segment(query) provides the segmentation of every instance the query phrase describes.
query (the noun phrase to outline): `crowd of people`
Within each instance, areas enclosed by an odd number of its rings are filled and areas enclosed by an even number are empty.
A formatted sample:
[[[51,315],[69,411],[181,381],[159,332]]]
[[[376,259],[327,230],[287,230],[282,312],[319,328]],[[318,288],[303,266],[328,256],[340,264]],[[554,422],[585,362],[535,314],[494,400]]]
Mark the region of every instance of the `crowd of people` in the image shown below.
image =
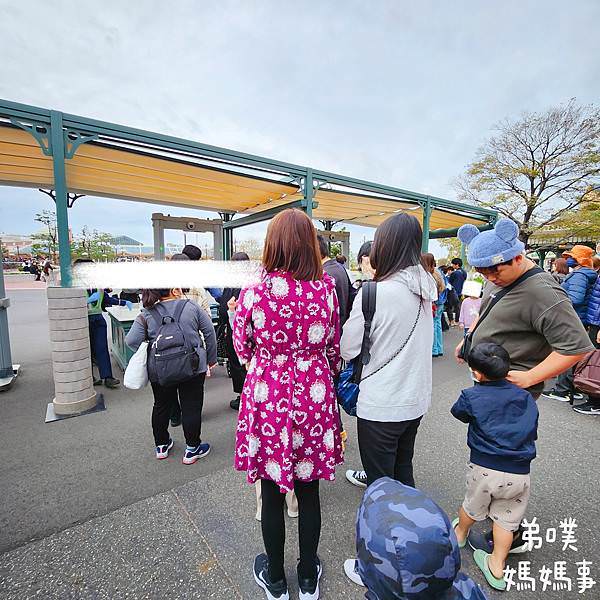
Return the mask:
[[[23,261],[21,268],[22,271],[30,273],[34,275],[35,281],[39,281],[50,282],[54,269],[51,261],[48,256],[40,255]]]
[[[134,322],[125,342],[135,351],[147,341],[147,371],[154,398],[152,418],[156,458],[165,459],[175,446],[168,428],[181,422],[186,442],[182,463],[191,465],[210,453],[210,445],[201,439],[204,383],[217,363],[217,345],[222,344],[228,358],[234,396],[230,406],[238,411],[234,464],[257,489],[257,511],[265,550],[253,562],[254,579],[269,599],[286,600],[289,596],[284,566],[285,504],[289,515],[298,518],[299,542],[298,583],[302,600],[317,600],[324,566],[318,554],[321,526],[320,480],[332,481],[343,457],[346,434],[335,387],[343,365],[362,360],[356,416],[361,469],[346,471],[347,479],[366,488],[357,516],[356,556],[343,562],[344,573],[372,599],[398,598],[418,585],[430,590],[430,598],[486,598],[482,590],[460,571],[460,551],[468,544],[484,577],[494,589],[505,589],[504,571],[507,554],[527,550],[521,526],[531,491],[530,466],[535,456],[538,420],[537,402],[547,381],[559,376],[557,386],[546,395],[563,399],[574,395],[573,367],[600,344],[600,287],[591,249],[575,246],[548,274],[526,257],[515,223],[505,218],[486,233],[466,224],[458,231],[470,264],[487,282],[484,288],[468,276],[459,257],[441,269],[432,254],[421,254],[422,228],[415,217],[401,212],[385,220],[358,253],[359,276],[354,279],[345,266],[345,257],[330,258],[327,240],[319,237],[310,219],[299,209],[281,211],[269,224],[263,254],[263,276],[259,283],[243,289],[206,290],[146,289],[140,294],[144,309]],[[442,316],[446,314],[450,325],[461,327],[461,340],[455,350],[457,362],[468,365],[474,384],[463,391],[450,412],[468,425],[467,442],[470,449],[466,495],[454,521],[419,489],[413,463],[416,436],[431,404],[432,356],[443,354]],[[89,290],[90,331],[106,303],[129,303],[98,290]],[[600,414],[600,398],[592,397],[574,409],[585,414]],[[211,296],[219,301],[219,325],[215,331],[205,300]],[[200,250],[187,245],[178,260],[199,260]],[[472,530],[473,523],[489,519],[493,526],[483,535]],[[366,297],[375,294],[373,317],[365,318]],[[384,527],[383,523],[393,522],[395,512],[406,527]],[[100,379],[110,387],[113,378],[104,371]],[[426,530],[428,544],[418,545]],[[241,252],[231,259],[248,260]],[[106,340],[106,331],[93,334]],[[95,343],[96,354],[105,352]]]

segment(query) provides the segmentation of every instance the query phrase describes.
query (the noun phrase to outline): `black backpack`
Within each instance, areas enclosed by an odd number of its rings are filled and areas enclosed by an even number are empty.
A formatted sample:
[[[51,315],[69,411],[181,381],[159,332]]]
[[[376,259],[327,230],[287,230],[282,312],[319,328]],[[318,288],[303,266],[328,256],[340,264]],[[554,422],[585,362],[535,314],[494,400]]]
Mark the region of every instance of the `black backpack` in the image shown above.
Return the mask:
[[[148,368],[149,380],[164,387],[177,385],[191,379],[199,374],[199,357],[191,340],[187,339],[179,323],[183,311],[188,300],[177,301],[173,316],[169,315],[167,310],[162,303],[158,303],[147,312],[153,318],[158,326],[158,331],[156,337],[149,346],[148,355]]]

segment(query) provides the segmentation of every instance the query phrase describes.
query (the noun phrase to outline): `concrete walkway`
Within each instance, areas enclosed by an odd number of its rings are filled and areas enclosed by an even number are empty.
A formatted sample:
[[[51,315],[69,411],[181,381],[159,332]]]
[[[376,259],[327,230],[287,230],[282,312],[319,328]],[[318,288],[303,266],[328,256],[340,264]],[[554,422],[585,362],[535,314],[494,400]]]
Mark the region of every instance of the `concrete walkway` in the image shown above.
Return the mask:
[[[0,478],[1,496],[0,527],[0,597],[20,600],[28,598],[174,598],[257,599],[262,597],[250,574],[253,557],[262,550],[259,523],[254,520],[255,500],[254,490],[231,468],[236,414],[226,406],[231,395],[230,381],[221,372],[207,383],[203,433],[214,449],[207,458],[191,466],[181,465],[182,430],[175,430],[176,452],[167,461],[154,460],[149,422],[151,391],[106,390],[106,412],[44,425],[45,405],[52,395],[43,291],[11,292],[12,304],[9,314],[14,360],[23,364],[23,375],[11,391],[0,395],[0,434],[3,444]],[[563,551],[559,539],[526,556],[512,557],[509,563],[516,568],[519,560],[530,560],[534,576],[542,566],[553,568],[555,561],[567,560],[567,572],[573,579],[573,591],[547,591],[510,591],[504,598],[599,598],[598,586],[580,596],[576,589],[577,560],[597,561],[600,482],[596,472],[600,457],[599,419],[577,415],[564,404],[541,399],[540,433],[529,514],[540,522],[543,532],[568,516],[577,519],[577,551]],[[452,516],[462,501],[466,458],[466,427],[451,417],[448,412],[460,389],[470,384],[467,374],[449,358],[435,359],[433,405],[418,433],[415,466],[416,481]],[[354,420],[345,418],[350,434],[346,465],[339,470],[336,483],[322,485],[323,527],[320,554],[324,564],[323,599],[362,598],[364,593],[348,581],[342,573],[342,561],[354,553],[354,519],[362,492],[344,481],[344,468],[359,467]],[[288,580],[294,590],[297,549],[296,523],[288,518],[287,558]],[[487,589],[468,552],[463,550],[463,568]],[[457,332],[446,335],[447,352],[456,340]],[[591,575],[600,582],[600,566],[594,563]]]

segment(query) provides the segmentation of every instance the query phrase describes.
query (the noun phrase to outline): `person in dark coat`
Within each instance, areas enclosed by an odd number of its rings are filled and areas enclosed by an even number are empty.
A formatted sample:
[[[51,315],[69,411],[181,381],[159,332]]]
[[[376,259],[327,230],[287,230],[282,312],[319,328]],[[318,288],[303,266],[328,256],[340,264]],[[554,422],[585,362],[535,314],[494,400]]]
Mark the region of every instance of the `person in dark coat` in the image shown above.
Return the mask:
[[[342,264],[335,259],[330,258],[328,244],[322,235],[317,236],[319,246],[320,254],[323,265],[323,270],[334,279],[340,312],[340,324],[342,327],[348,318],[352,306],[352,302],[355,295],[355,291],[350,280],[348,273]]]
[[[570,251],[563,254],[568,267],[572,269],[571,273],[567,275],[561,285],[567,294],[579,318],[586,325],[588,305],[594,285],[597,279],[597,274],[592,267],[593,250],[587,246],[575,245]],[[553,399],[568,402],[573,391],[573,367],[558,376],[555,387],[546,395]],[[583,398],[582,394],[575,393],[574,398],[579,400]]]
[[[240,398],[245,380],[246,374],[246,368],[240,363],[233,344],[233,334],[228,315],[228,308],[227,304],[231,298],[239,298],[241,289],[231,288],[225,288],[222,293],[219,299],[219,334],[223,336],[227,358],[229,363],[229,369],[232,381],[233,388],[236,398],[230,401],[230,407],[235,410],[239,410],[240,404]],[[236,252],[231,259],[233,261],[249,261],[249,256],[244,252]]]

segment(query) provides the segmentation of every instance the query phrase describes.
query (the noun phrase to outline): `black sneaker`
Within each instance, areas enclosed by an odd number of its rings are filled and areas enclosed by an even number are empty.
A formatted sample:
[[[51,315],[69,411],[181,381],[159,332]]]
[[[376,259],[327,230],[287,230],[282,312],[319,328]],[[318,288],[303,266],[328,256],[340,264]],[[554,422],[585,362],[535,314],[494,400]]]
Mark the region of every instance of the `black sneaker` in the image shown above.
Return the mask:
[[[481,533],[470,530],[467,540],[470,547],[474,550],[480,549],[487,553],[492,553],[494,547],[492,530],[485,533]],[[520,525],[518,531],[513,534],[513,542],[510,549],[509,554],[521,554],[531,550],[531,543],[523,541],[522,534],[524,530]]]
[[[111,377],[104,379],[104,384],[107,388],[112,389],[118,388],[121,382],[118,379]]]
[[[270,579],[268,567],[268,559],[267,554],[263,553],[256,556],[253,569],[254,577],[256,582],[265,592],[268,600],[289,600],[289,594],[286,580],[284,578],[276,582],[272,582]]]
[[[239,411],[241,399],[239,395],[234,399],[230,401],[230,408],[234,409],[232,410],[237,410]]]
[[[589,402],[575,406],[573,406],[573,410],[581,414],[590,415],[600,415],[600,407],[593,404]]]
[[[298,574],[299,596],[300,600],[319,600],[319,583],[322,573],[322,566],[318,555],[316,558],[316,577],[312,578],[301,578],[298,570]]]
[[[550,399],[557,400],[563,402],[570,402],[569,392],[561,392],[554,389],[548,391],[543,392],[543,396]]]

